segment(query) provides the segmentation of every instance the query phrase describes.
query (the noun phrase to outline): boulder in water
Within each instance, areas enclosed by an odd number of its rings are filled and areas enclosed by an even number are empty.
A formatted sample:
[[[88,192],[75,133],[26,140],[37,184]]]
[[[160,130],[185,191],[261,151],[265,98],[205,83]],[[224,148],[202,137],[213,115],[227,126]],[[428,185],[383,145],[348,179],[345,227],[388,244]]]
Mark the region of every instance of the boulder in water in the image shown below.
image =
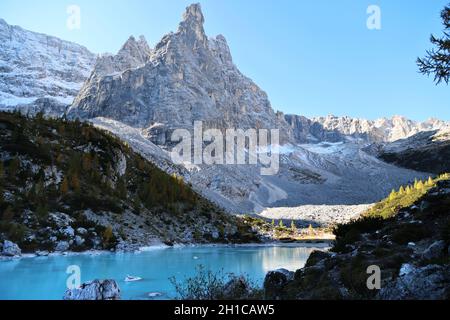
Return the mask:
[[[108,279],[106,280],[96,280],[82,284],[80,288],[74,289],[68,289],[63,296],[63,300],[120,300],[120,288],[115,280]]]
[[[3,244],[2,255],[5,256],[12,257],[17,256],[21,256],[21,250],[18,245],[10,241],[6,240],[5,240]]]

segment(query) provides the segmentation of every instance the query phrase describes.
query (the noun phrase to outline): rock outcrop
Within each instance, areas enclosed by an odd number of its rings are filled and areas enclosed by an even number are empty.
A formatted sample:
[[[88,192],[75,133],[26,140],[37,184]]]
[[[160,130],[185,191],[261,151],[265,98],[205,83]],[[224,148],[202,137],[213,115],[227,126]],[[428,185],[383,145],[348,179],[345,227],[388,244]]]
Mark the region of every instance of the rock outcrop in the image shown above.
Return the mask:
[[[3,245],[1,255],[9,257],[21,256],[21,250],[18,245],[10,241],[6,240],[3,243]]]
[[[282,297],[282,293],[285,287],[288,283],[294,279],[294,272],[291,272],[285,269],[280,269],[268,272],[265,278],[264,283],[264,295],[266,299],[273,300],[278,300]]]
[[[383,160],[392,163],[396,165],[416,170],[439,174],[445,172],[450,172],[450,126],[442,129],[418,133],[411,137],[403,139],[379,147],[374,152]]]
[[[438,265],[429,265],[422,267],[411,266],[404,274],[399,275],[392,283],[388,283],[385,287],[381,289],[377,296],[378,299],[385,300],[438,300],[449,299],[450,291],[449,285],[450,283],[450,274],[448,268]]]
[[[95,281],[88,282],[81,285],[80,288],[74,289],[68,289],[63,296],[63,300],[121,300],[120,290],[119,286],[115,280],[93,280]]]

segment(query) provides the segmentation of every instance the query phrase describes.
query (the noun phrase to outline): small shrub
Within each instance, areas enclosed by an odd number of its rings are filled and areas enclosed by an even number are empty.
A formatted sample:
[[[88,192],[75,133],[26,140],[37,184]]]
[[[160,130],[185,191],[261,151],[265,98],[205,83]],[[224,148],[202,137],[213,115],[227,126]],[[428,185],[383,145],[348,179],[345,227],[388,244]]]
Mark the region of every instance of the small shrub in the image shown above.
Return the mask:
[[[102,237],[103,241],[103,245],[105,249],[109,249],[113,247],[116,241],[113,231],[111,226],[108,226],[103,232]]]
[[[363,233],[373,232],[379,229],[384,225],[385,221],[382,217],[365,217],[360,219],[353,221],[347,224],[341,224],[336,226],[333,231],[336,237],[335,245],[333,251],[337,252],[341,252],[345,250],[346,245],[352,244],[356,242],[360,239],[360,235]]]
[[[392,238],[393,241],[399,244],[406,244],[410,242],[416,242],[421,240],[427,237],[431,236],[431,232],[422,225],[416,224],[406,224],[401,226],[393,233]]]
[[[201,265],[197,267],[195,276],[185,279],[185,281],[181,283],[177,282],[176,277],[171,277],[169,280],[174,287],[177,294],[177,298],[183,300],[232,300],[255,299],[261,296],[261,292],[251,280],[243,276],[237,276],[233,274],[225,274],[221,271],[216,273],[206,269]]]

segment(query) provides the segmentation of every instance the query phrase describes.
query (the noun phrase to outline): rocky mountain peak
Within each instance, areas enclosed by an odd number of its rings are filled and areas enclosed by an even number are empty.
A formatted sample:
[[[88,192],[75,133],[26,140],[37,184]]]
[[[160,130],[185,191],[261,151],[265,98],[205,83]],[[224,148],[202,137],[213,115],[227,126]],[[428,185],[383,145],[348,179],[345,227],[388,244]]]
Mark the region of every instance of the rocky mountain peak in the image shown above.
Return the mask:
[[[183,19],[180,23],[178,30],[178,33],[184,36],[184,40],[189,44],[195,46],[201,43],[204,47],[207,43],[207,37],[205,33],[203,25],[204,23],[204,17],[199,3],[193,4],[187,7],[183,15]]]
[[[142,66],[149,61],[152,51],[147,42],[144,36],[140,36],[139,40],[136,40],[134,36],[130,36],[121,48],[116,55],[108,54],[104,54],[98,57],[94,69],[94,71],[91,77],[97,78],[98,77],[111,75]]]
[[[141,64],[145,64],[149,59],[151,52],[151,50],[144,36],[140,36],[139,40],[135,40],[134,36],[130,36],[130,37],[118,52],[117,56],[121,57],[126,60],[134,60],[134,65],[129,67],[133,67]],[[129,64],[133,64],[131,61]]]
[[[214,53],[218,59],[220,59],[222,63],[232,65],[233,63],[232,56],[228,45],[226,39],[223,35],[217,35],[215,39],[211,39],[210,44],[210,48]]]
[[[117,63],[118,67],[98,78],[94,76],[89,79],[69,110],[69,116],[84,118],[104,117],[120,121],[133,127],[149,129],[149,139],[163,145],[170,139],[172,129],[183,128],[192,129],[194,121],[204,121],[205,127],[222,129],[229,128],[254,128],[281,129],[281,140],[286,141],[292,133],[283,118],[278,118],[272,109],[266,93],[248,78],[243,75],[233,63],[230,50],[224,36],[220,35],[213,38],[207,38],[203,27],[204,19],[199,3],[187,7],[177,32],[165,35],[152,52],[148,61],[134,68],[128,68],[125,74],[119,57],[113,57],[109,65]],[[131,37],[119,54],[125,52],[127,58],[134,57],[136,42]],[[130,59],[135,62],[140,59]]]

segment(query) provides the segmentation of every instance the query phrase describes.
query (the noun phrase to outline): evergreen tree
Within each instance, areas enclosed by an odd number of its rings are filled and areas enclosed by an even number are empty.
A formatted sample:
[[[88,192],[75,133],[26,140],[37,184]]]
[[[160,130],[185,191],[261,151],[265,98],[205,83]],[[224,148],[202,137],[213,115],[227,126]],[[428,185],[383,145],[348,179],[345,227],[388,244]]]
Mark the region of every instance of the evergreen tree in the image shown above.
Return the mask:
[[[13,219],[15,214],[13,208],[10,206],[8,206],[3,213],[2,218],[3,221],[7,222],[11,222]]]
[[[42,221],[46,219],[47,219],[48,215],[48,209],[46,205],[42,205],[42,204],[38,206],[36,210],[36,216]]]
[[[279,226],[280,228],[284,228],[284,225],[282,220],[279,220]]]
[[[62,195],[66,195],[69,190],[69,183],[67,177],[64,177],[63,181],[62,182],[60,187],[60,191]]]
[[[60,155],[59,153],[56,159],[56,161],[58,164],[62,164],[64,160],[64,156],[60,153]]]
[[[430,177],[429,177],[427,182],[426,185],[428,187],[432,187],[434,184],[434,182],[432,178]]]
[[[294,232],[296,232],[297,229],[295,224],[293,220],[291,222],[291,230]]]
[[[408,195],[412,194],[412,190],[411,186],[408,185],[406,189],[406,194]]]
[[[75,173],[73,173],[70,178],[70,186],[75,192],[79,192],[80,190],[80,181],[78,175]]]
[[[418,58],[417,62],[420,72],[428,76],[433,74],[435,83],[438,84],[442,82],[449,83],[450,77],[450,5],[445,7],[441,13],[442,22],[444,26],[443,37],[438,38],[431,34],[430,40],[434,47],[433,49],[427,51],[425,58]]]
[[[405,193],[405,188],[402,186],[401,186],[398,193],[400,195],[404,195]]]
[[[4,165],[2,160],[0,160],[0,184],[2,180],[3,182],[4,174]]]
[[[86,153],[84,153],[82,157],[82,169],[87,172],[90,172],[92,169],[92,159],[90,154]]]
[[[119,197],[122,199],[125,199],[127,196],[127,188],[125,179],[122,177],[120,177],[117,182],[116,189],[117,192]]]
[[[113,235],[113,230],[111,226],[108,226],[104,231],[102,235],[103,241],[104,246],[107,247],[109,246],[112,239],[113,239],[114,233]]]
[[[314,234],[314,229],[311,223],[308,228],[308,235],[310,235],[310,236]]]
[[[393,201],[397,196],[397,192],[393,189],[390,194],[388,199],[390,200],[388,201]]]
[[[9,168],[9,176],[11,179],[15,179],[18,172],[20,168],[20,161],[18,157],[16,156],[10,161]]]
[[[424,188],[425,187],[423,182],[424,181],[420,180],[417,185],[417,190],[422,191]]]

